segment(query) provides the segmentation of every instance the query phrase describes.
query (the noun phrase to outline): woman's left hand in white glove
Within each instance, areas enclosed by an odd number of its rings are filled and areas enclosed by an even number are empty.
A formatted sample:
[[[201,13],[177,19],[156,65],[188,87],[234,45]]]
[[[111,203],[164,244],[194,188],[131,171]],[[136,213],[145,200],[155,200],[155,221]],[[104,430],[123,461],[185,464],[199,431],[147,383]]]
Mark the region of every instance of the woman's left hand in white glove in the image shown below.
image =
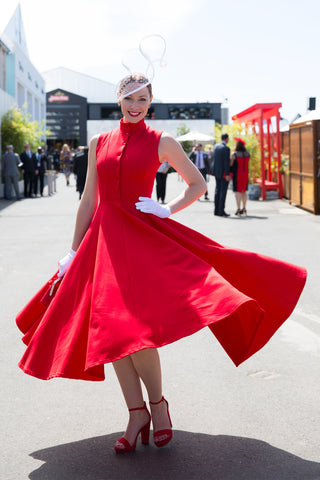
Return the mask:
[[[161,218],[166,218],[170,216],[171,215],[171,211],[169,206],[167,205],[161,205],[159,204],[154,200],[148,197],[139,197],[139,201],[135,205],[137,209],[144,213],[150,213]]]

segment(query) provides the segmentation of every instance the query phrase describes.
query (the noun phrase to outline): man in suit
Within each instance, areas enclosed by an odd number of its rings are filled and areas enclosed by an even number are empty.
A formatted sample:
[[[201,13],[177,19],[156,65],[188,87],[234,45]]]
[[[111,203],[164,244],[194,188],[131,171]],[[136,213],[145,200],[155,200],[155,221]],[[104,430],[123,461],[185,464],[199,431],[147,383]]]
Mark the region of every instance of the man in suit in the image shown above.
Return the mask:
[[[230,149],[227,145],[229,138],[228,134],[222,134],[221,139],[221,143],[217,144],[214,149],[213,154],[212,173],[215,177],[216,183],[214,203],[215,205],[214,210],[214,214],[218,216],[226,217],[231,216],[225,212],[225,203],[228,186],[229,181],[231,180],[230,171]]]
[[[202,144],[198,143],[193,149],[189,157],[198,169],[202,175],[206,182],[207,182],[207,174],[209,173],[210,169],[210,165],[208,161],[208,154],[204,153],[202,148]],[[208,191],[206,191],[204,196],[205,200],[209,200],[208,195]]]
[[[33,197],[34,181],[34,176],[39,172],[36,168],[37,162],[35,154],[31,152],[30,146],[27,142],[25,145],[25,151],[21,153],[20,157],[22,164],[22,172],[24,176],[24,197]]]
[[[13,146],[9,144],[6,148],[6,152],[2,158],[2,165],[5,181],[5,198],[9,200],[11,199],[12,189],[12,185],[13,185],[15,192],[17,200],[21,199],[19,191],[19,183],[18,185],[20,174],[18,168],[20,163],[20,159],[18,155],[13,152]]]
[[[37,153],[35,154],[36,158],[36,172],[34,178],[34,195],[37,196],[38,192],[38,184],[40,181],[40,195],[43,196],[44,182],[44,176],[47,166],[47,158],[42,147],[39,146],[38,149]]]

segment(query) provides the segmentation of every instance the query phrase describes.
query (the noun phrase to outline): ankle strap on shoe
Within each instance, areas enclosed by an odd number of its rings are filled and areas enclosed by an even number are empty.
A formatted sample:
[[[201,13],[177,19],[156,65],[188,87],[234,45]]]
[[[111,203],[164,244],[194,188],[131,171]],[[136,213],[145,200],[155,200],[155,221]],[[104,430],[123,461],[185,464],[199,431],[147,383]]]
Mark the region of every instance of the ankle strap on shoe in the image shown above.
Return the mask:
[[[149,401],[149,404],[152,405],[157,405],[164,401],[165,401],[164,397],[162,396],[161,400],[157,402],[153,402]]]
[[[146,408],[146,404],[144,401],[143,407],[132,408],[128,410],[130,411],[128,412],[140,410],[145,410]]]

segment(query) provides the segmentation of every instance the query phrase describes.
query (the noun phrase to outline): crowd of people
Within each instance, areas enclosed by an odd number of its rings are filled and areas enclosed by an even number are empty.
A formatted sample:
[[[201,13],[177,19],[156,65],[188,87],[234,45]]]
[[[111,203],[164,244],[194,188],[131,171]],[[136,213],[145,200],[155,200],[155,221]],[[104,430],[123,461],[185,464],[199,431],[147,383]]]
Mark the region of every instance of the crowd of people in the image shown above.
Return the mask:
[[[15,153],[12,145],[8,145],[2,159],[2,169],[4,180],[4,199],[12,200],[12,188],[17,200],[21,200],[22,196],[19,189],[20,170],[23,176],[24,184],[24,198],[34,198],[38,196],[43,196],[45,174],[47,170],[53,170],[64,174],[67,186],[70,186],[70,177],[73,172],[76,178],[76,187],[80,200],[84,190],[88,164],[88,147],[81,146],[74,150],[67,144],[63,144],[61,150],[46,151],[43,147],[39,146],[36,152],[31,151],[30,144],[26,143],[24,151],[19,155]],[[231,216],[225,210],[226,195],[231,181],[236,201],[236,216],[245,216],[246,214],[248,176],[250,155],[245,146],[245,141],[240,138],[235,138],[236,144],[234,151],[230,152],[228,145],[229,139],[228,134],[223,134],[220,142],[212,150],[211,145],[205,152],[201,143],[194,145],[189,156],[207,183],[210,174],[215,177],[214,209],[214,215],[224,217]],[[157,201],[165,204],[166,187],[167,177],[170,167],[169,162],[163,162],[156,173],[156,193]],[[204,200],[209,201],[208,190],[204,193]]]
[[[76,150],[72,149],[66,144],[63,145],[61,151],[56,150],[49,151],[43,147],[39,146],[36,152],[32,151],[29,143],[25,143],[24,150],[20,155],[15,153],[13,145],[7,145],[6,150],[2,157],[1,166],[4,182],[4,198],[8,200],[12,199],[13,190],[14,190],[16,199],[20,201],[23,197],[28,198],[35,198],[43,195],[45,183],[45,174],[48,170],[58,172],[62,172],[65,176],[67,185],[70,185],[70,176],[72,172],[76,177],[76,185],[80,198],[84,189],[88,159],[88,147],[80,146]],[[19,181],[23,176],[24,190],[23,195],[19,189]]]
[[[249,165],[250,155],[245,146],[245,141],[240,138],[235,138],[236,144],[234,151],[230,154],[230,149],[227,145],[229,141],[229,134],[222,134],[221,139],[221,143],[216,144],[213,151],[210,146],[207,152],[203,152],[203,146],[199,143],[193,147],[189,157],[207,182],[207,175],[212,174],[215,178],[214,211],[214,215],[222,217],[229,217],[230,215],[225,210],[225,205],[229,182],[232,181],[232,185],[235,196],[237,208],[235,216],[245,216],[247,213],[246,207],[247,199],[247,191],[249,172]],[[204,195],[204,200],[209,200],[207,190]]]
[[[10,200],[12,197],[12,186],[14,190],[17,200],[21,200],[22,196],[19,190],[20,171],[23,176],[24,184],[24,197],[26,198],[37,197],[38,195],[43,196],[44,184],[44,176],[47,169],[48,159],[44,149],[40,146],[38,147],[37,152],[32,152],[29,143],[26,143],[24,150],[19,156],[16,152],[15,154],[13,145],[8,145],[4,154],[2,157],[2,165],[1,165],[4,178],[4,198]]]

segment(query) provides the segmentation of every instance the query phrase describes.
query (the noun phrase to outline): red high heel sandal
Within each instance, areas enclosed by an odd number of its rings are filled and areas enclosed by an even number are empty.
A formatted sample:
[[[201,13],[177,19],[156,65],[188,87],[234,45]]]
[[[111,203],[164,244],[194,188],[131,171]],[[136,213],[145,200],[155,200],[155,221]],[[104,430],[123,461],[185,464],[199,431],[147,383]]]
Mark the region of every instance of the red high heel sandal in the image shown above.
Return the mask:
[[[163,429],[153,433],[153,438],[154,442],[157,447],[162,447],[169,443],[171,441],[173,434],[172,429]],[[150,405],[157,405],[164,401],[165,403],[166,401],[167,408],[167,412],[169,420],[171,426],[172,428],[172,424],[169,412],[169,406],[167,400],[162,396],[161,400],[158,402],[153,402],[149,401]],[[166,437],[161,439],[160,440],[161,437]]]
[[[148,413],[149,419],[147,423],[139,430],[136,436],[134,444],[132,445],[123,437],[122,437],[118,440],[114,446],[114,450],[118,453],[125,453],[130,452],[135,450],[138,436],[141,432],[141,442],[146,445],[149,444],[150,425],[151,421],[151,416],[146,406],[146,405],[145,401],[143,407],[133,408],[134,409],[129,409],[129,413],[130,412],[138,410],[144,410]],[[122,448],[117,445],[119,443],[124,446]]]

